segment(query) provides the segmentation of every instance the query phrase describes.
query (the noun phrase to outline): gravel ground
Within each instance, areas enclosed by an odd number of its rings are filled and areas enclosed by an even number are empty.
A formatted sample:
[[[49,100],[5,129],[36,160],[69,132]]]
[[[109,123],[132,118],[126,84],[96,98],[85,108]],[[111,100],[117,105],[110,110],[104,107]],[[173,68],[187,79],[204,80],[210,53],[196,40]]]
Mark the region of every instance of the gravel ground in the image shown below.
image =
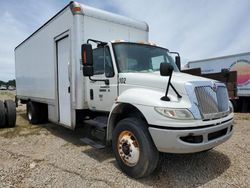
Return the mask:
[[[27,122],[25,115],[25,106],[20,106],[17,111],[17,124],[16,128],[0,129],[0,187],[87,187],[186,187],[246,187],[250,187],[250,126],[249,122],[250,118],[250,114],[236,114],[235,127],[235,131],[233,136],[230,140],[214,149],[204,153],[179,155],[169,154],[165,154],[161,156],[161,160],[155,172],[149,177],[137,180],[128,177],[122,173],[117,165],[110,148],[102,150],[93,149],[89,146],[80,143],[79,139],[84,132],[84,130],[71,131],[57,125],[49,123],[37,126],[31,125]],[[6,95],[2,98],[13,98],[13,95]]]

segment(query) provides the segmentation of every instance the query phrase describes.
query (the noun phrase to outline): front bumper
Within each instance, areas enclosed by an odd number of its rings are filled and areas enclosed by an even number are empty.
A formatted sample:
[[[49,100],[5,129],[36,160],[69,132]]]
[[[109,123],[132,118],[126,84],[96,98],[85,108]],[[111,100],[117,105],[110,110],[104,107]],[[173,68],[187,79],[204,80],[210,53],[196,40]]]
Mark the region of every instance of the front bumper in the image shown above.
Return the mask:
[[[230,138],[233,132],[233,117],[221,123],[214,124],[196,128],[195,127],[181,128],[172,128],[153,126],[149,126],[149,131],[156,146],[158,151],[168,153],[191,153],[198,152],[210,149],[217,146]]]

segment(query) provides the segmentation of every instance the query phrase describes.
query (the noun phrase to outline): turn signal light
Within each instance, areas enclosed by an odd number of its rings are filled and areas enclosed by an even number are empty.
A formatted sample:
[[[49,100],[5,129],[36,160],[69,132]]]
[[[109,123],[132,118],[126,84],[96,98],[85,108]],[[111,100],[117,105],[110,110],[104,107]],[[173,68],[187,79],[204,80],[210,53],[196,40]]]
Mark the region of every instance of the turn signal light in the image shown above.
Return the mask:
[[[86,55],[86,49],[84,49],[83,56],[83,63],[86,65],[87,60]]]

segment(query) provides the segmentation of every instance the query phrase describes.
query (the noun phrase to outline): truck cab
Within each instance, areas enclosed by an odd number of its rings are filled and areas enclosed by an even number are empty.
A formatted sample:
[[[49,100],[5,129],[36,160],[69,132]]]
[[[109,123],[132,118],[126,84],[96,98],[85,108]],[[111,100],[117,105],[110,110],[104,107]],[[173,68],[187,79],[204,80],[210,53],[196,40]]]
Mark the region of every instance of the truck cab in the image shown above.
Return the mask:
[[[153,45],[147,44],[127,42],[123,42],[113,41],[115,42],[110,42],[105,45],[101,45],[93,50],[93,72],[92,79],[89,79],[88,91],[90,91],[88,102],[89,109],[106,112],[110,112],[115,102],[119,100],[119,99],[127,89],[137,89],[150,87],[154,88],[157,81],[154,81],[154,77],[158,76],[160,72],[160,63],[165,62],[170,64],[174,67],[174,71],[179,72],[178,68],[175,63],[168,50],[163,48],[157,47]],[[167,81],[163,79],[163,83],[160,88],[164,91],[167,84]]]
[[[233,131],[233,107],[229,100],[227,90],[225,85],[217,81],[182,73],[178,69],[177,63],[173,58],[169,50],[158,46],[146,43],[136,43],[120,41],[105,42],[93,41],[98,43],[98,47],[92,50],[91,44],[84,44],[82,48],[83,70],[83,74],[87,80],[87,91],[89,111],[106,113],[105,141],[112,143],[116,158],[122,169],[128,174],[134,177],[141,176],[135,169],[139,168],[141,162],[140,155],[148,155],[147,161],[152,159],[149,169],[156,164],[152,161],[158,161],[158,152],[175,153],[191,153],[209,150],[229,139]],[[145,147],[150,151],[143,151]]]

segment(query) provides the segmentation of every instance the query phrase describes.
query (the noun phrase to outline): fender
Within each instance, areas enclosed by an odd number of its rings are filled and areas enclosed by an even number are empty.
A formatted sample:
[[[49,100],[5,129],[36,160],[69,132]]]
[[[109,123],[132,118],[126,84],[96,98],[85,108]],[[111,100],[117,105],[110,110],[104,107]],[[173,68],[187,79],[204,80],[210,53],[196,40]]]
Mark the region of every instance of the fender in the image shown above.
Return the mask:
[[[112,131],[116,124],[120,119],[118,118],[119,114],[123,114],[124,112],[124,108],[128,108],[141,114],[147,122],[148,123],[152,123],[152,116],[156,115],[157,114],[152,114],[152,108],[156,106],[158,106],[170,108],[190,108],[191,104],[187,101],[189,101],[188,96],[184,95],[183,96],[179,101],[175,95],[171,95],[171,93],[168,95],[172,102],[168,102],[160,100],[161,97],[165,94],[164,91],[156,91],[150,88],[130,88],[132,89],[128,89],[121,93],[121,95],[117,98],[116,103],[114,103],[110,111],[108,123],[107,128],[107,139],[109,142],[112,138]],[[158,121],[163,121],[167,118],[159,115],[158,119],[160,120]],[[125,116],[127,115],[126,113]]]
[[[159,100],[164,94],[164,92],[159,91],[155,91],[151,89],[139,88],[132,88],[125,91],[117,98],[116,103],[114,103],[110,111],[107,128],[107,141],[111,140],[112,136],[112,131],[116,124],[119,120],[117,117],[118,115],[123,113],[124,109],[128,108],[141,114],[145,119],[147,121],[145,114],[144,112],[143,114],[143,109],[139,107],[146,106],[162,106],[164,101]]]

